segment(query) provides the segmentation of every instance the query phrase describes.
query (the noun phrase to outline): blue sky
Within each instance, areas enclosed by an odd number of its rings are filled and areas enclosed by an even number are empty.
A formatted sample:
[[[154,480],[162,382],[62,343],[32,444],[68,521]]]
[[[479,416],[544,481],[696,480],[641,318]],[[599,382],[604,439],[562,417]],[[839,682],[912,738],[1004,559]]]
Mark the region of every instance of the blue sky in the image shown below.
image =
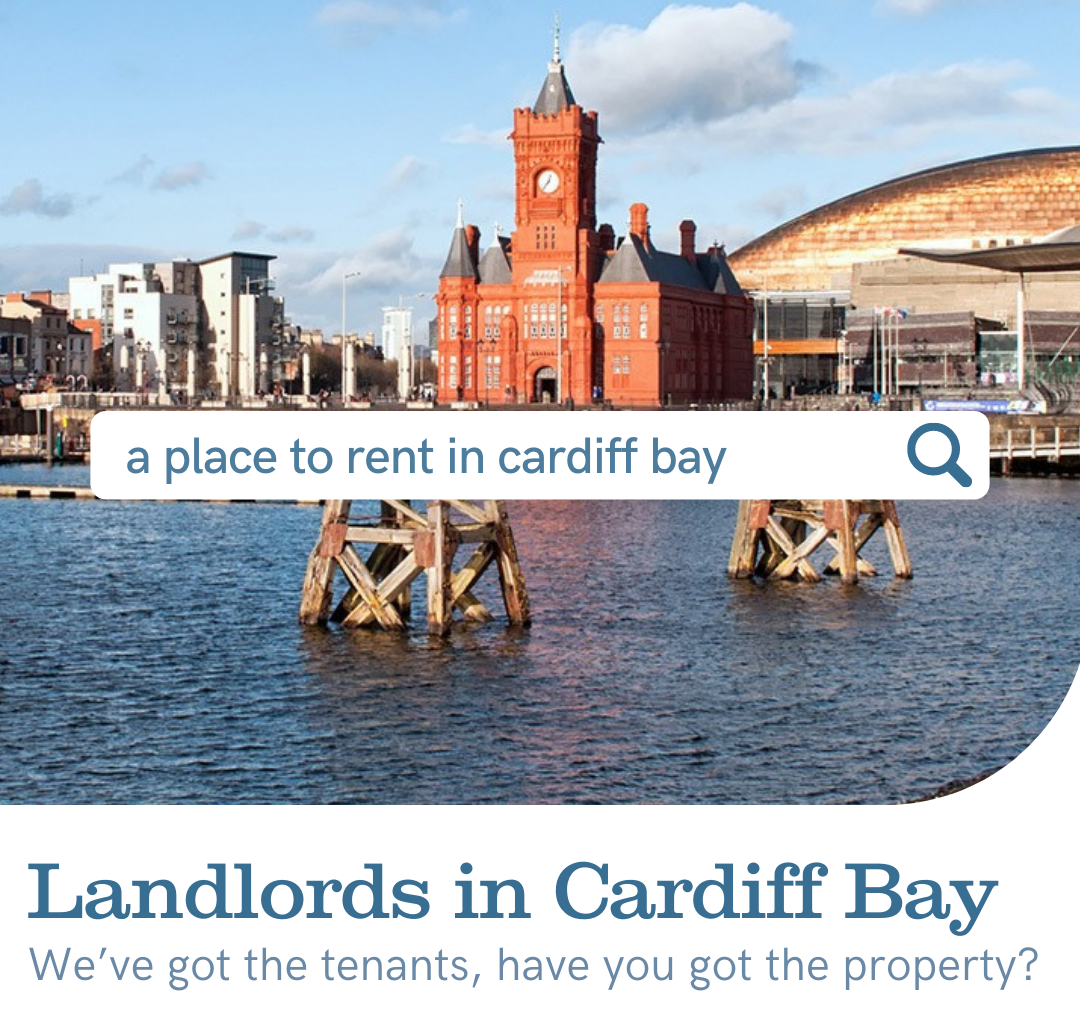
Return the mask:
[[[489,240],[493,224],[513,225],[511,111],[533,102],[546,72],[555,7],[515,0],[360,0],[269,2],[187,0],[185,4],[0,0],[4,158],[0,166],[0,289],[65,288],[67,276],[115,261],[207,256],[237,248],[275,254],[278,286],[296,323],[338,330],[342,272],[351,270],[349,330],[377,328],[380,307],[417,292],[432,293],[455,219],[458,197]],[[645,200],[660,246],[677,247],[677,223],[693,217],[702,241],[720,240],[732,248],[811,207],[910,170],[1006,150],[1080,143],[1080,89],[1074,44],[1080,33],[1080,0],[775,0],[761,3],[668,5],[642,0],[562,2],[563,60],[579,103],[600,113],[599,219],[624,228],[629,204]],[[430,301],[414,301],[420,317],[432,314]]]

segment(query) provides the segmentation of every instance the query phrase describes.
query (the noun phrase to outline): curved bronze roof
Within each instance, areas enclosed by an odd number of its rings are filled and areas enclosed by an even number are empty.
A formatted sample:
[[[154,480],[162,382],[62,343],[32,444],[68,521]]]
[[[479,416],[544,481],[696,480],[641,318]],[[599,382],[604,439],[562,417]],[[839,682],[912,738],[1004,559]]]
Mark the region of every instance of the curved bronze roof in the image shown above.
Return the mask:
[[[770,284],[785,289],[824,289],[841,287],[855,263],[893,258],[899,249],[958,249],[968,244],[987,248],[1016,241],[1025,245],[1061,226],[1080,222],[1080,146],[1007,152],[943,165],[897,177],[829,202],[774,228],[730,254],[731,265],[743,280],[754,273],[767,276]]]

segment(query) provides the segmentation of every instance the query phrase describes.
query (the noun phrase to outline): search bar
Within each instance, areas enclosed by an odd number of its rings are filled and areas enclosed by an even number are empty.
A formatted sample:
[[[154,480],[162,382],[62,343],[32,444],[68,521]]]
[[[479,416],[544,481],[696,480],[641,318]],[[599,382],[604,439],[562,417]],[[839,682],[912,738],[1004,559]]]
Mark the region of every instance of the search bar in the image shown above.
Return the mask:
[[[522,499],[739,499],[744,498],[977,499],[989,487],[989,423],[982,413],[838,412],[581,411],[577,412],[403,411],[364,410],[328,412],[103,412],[92,420],[91,484],[102,498],[162,499],[483,498]]]

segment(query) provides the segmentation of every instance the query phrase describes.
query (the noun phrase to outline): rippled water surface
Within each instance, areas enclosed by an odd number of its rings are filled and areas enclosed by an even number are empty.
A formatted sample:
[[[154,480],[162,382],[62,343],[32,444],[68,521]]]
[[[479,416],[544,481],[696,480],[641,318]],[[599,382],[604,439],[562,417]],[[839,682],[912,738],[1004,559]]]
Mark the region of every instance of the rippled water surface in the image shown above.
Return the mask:
[[[321,514],[313,507],[0,500],[5,553],[0,666],[0,801],[86,803],[795,802],[896,801],[1009,761],[1046,725],[1064,696],[1080,658],[1075,610],[1080,599],[1080,484],[1020,480],[997,483],[979,504],[905,503],[900,508],[917,576],[906,584],[884,576],[857,586],[731,583],[724,576],[736,504],[688,502],[512,503],[511,512],[533,604],[534,626],[513,632],[501,621],[431,641],[418,625],[408,636],[302,628],[295,622],[301,583]],[[5,467],[0,481],[86,483],[88,471]],[[883,571],[887,556],[868,550]]]

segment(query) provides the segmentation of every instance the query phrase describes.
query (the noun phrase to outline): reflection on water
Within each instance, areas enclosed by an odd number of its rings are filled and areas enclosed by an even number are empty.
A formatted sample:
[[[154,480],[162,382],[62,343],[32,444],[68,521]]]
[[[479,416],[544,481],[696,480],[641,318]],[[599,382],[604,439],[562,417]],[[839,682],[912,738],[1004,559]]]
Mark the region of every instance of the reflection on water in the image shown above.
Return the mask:
[[[1072,483],[996,482],[987,500],[976,504],[908,503],[900,507],[917,572],[911,583],[884,577],[855,586],[729,583],[724,574],[734,519],[734,502],[512,503],[511,508],[535,612],[531,630],[458,626],[448,641],[430,640],[419,626],[407,636],[302,628],[295,622],[300,586],[320,515],[313,507],[0,501],[6,551],[0,690],[0,799],[10,802],[878,802],[898,800],[1008,761],[1049,721],[1077,669],[1076,556],[1059,550],[1080,528],[1080,487]],[[25,481],[25,470],[6,468],[0,479]],[[884,549],[870,559],[888,569]]]

